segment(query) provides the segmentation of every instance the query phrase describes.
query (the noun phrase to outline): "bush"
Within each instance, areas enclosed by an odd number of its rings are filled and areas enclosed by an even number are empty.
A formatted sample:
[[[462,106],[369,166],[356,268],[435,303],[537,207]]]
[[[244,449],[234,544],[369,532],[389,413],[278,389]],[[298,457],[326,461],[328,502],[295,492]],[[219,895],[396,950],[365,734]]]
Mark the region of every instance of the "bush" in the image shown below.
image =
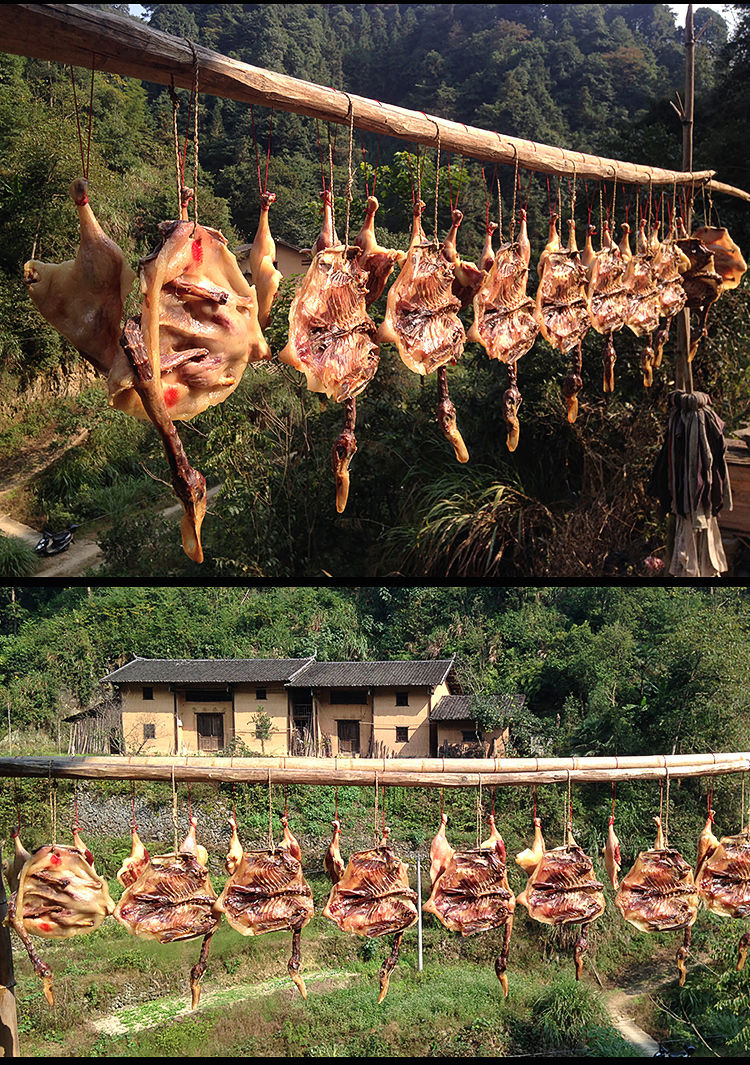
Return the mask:
[[[17,538],[0,533],[0,577],[23,577],[32,575],[38,567],[39,561],[33,549]]]

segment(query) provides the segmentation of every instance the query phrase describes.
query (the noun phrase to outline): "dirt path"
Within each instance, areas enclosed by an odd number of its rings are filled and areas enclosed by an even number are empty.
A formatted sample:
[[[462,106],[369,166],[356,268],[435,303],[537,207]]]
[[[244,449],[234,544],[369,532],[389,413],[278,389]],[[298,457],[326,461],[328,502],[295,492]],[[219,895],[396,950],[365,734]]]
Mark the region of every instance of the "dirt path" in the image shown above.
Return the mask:
[[[95,1031],[112,1036],[126,1035],[191,1015],[192,1010],[184,994],[144,1002],[135,1006],[123,1007],[111,1015],[92,1021],[90,1027]],[[199,1007],[200,1011],[229,1005],[270,994],[281,989],[287,988],[297,993],[287,977],[279,977],[255,984],[235,985],[230,987],[203,990]],[[341,986],[358,974],[344,971],[323,971],[303,974],[307,985],[326,981],[329,986]]]
[[[627,1042],[637,1050],[641,1056],[652,1057],[658,1049],[658,1043],[627,1015],[634,1005],[634,1000],[641,992],[629,992],[618,990],[605,995],[605,1005],[609,1013],[613,1025]]]

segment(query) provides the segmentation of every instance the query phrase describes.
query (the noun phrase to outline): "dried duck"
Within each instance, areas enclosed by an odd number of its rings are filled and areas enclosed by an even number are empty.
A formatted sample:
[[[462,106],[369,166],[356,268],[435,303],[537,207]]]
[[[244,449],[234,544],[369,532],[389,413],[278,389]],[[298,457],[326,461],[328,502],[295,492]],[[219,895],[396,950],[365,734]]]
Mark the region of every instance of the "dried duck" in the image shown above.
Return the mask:
[[[535,818],[535,838],[532,847],[520,853],[515,860],[529,876],[527,885],[517,898],[517,902],[525,906],[533,919],[553,926],[580,924],[581,928],[574,949],[576,979],[580,979],[584,953],[587,948],[587,934],[590,923],[601,916],[605,908],[603,886],[594,875],[592,861],[574,839],[568,827],[568,843],[552,850],[546,850],[539,819]]]
[[[643,932],[684,930],[683,942],[677,953],[676,960],[680,975],[679,984],[683,987],[686,977],[686,961],[691,939],[691,930],[698,913],[698,896],[691,868],[677,850],[666,845],[661,820],[656,817],[657,833],[654,849],[640,852],[633,867],[621,882],[615,903],[626,921]]]
[[[76,259],[58,264],[50,264],[31,259],[24,264],[24,280],[28,294],[44,318],[59,332],[102,374],[108,374],[118,356],[123,308],[136,276],[126,260],[123,252],[103,231],[89,203],[87,180],[80,178],[71,183],[69,192],[79,214],[80,240]]]
[[[397,856],[388,842],[389,829],[386,829],[380,843],[372,849],[352,855],[341,878],[334,884],[323,912],[324,916],[333,921],[343,931],[371,938],[393,934],[392,952],[381,968],[379,1003],[383,1001],[387,993],[391,973],[397,962],[400,945],[404,931],[417,922],[416,893],[409,887],[408,868]]]
[[[138,264],[143,301],[141,315],[127,321],[121,340],[122,349],[109,374],[110,404],[140,419],[150,419],[161,436],[170,469],[173,489],[183,505],[182,540],[184,552],[197,563],[203,560],[200,531],[206,508],[205,477],[190,466],[173,421],[190,419],[210,406],[221,404],[236,388],[248,363],[270,359],[271,353],[259,327],[256,290],[248,284],[220,231],[188,221],[184,218],[159,224],[160,246]]]
[[[619,886],[618,876],[621,870],[622,864],[620,843],[614,829],[614,814],[609,819],[607,839],[605,844],[604,853],[605,865],[609,879],[615,891],[617,891]]]
[[[661,310],[656,273],[654,267],[654,250],[646,233],[646,219],[641,219],[635,253],[628,262],[623,281],[628,295],[628,307],[626,324],[636,336],[649,338],[642,353],[641,360],[644,387],[650,387],[653,382],[653,371],[655,363],[655,355],[653,345],[653,335],[659,325]]]
[[[373,195],[368,197],[364,223],[353,244],[361,249],[357,264],[367,273],[366,291],[366,306],[368,307],[381,296],[395,265],[402,265],[406,256],[401,250],[386,249],[378,245],[374,229],[374,219],[379,206],[377,198]]]
[[[563,382],[563,394],[566,401],[568,422],[576,421],[578,410],[578,394],[582,387],[582,342],[590,326],[587,305],[587,276],[576,244],[574,220],[569,221],[569,240],[567,248],[561,248],[556,226],[556,215],[552,216],[548,242],[540,257],[538,268],[540,279],[536,295],[535,316],[542,336],[553,347],[564,353],[575,351],[572,370]]]
[[[505,844],[494,826],[494,816],[491,820],[492,836],[477,849],[456,851],[445,844],[445,821],[443,821],[431,848],[432,893],[423,910],[436,916],[445,927],[466,936],[501,928],[505,929],[502,950],[495,963],[495,970],[506,998],[508,994],[507,963],[516,900],[508,885]]]
[[[300,971],[301,930],[308,924],[314,913],[312,892],[303,875],[299,845],[284,823],[284,843],[269,850],[244,852],[239,841],[236,823],[233,817],[229,822],[232,829],[232,836],[225,866],[230,875],[221,894],[214,904],[213,911],[217,916],[223,914],[234,929],[244,936],[260,935],[271,931],[292,930],[292,954],[288,964],[289,975],[303,997],[307,997],[306,987]]]
[[[192,819],[190,830],[178,851],[170,854],[150,856],[137,879],[126,888],[114,910],[114,916],[132,935],[164,943],[184,941],[202,937],[203,941],[198,962],[191,968],[190,981],[193,1010],[198,1007],[201,990],[200,981],[205,972],[210,943],[220,918],[212,909],[217,898],[208,873],[206,850],[195,842],[195,825]]]
[[[376,325],[366,312],[368,272],[359,265],[360,246],[345,247],[335,242],[330,192],[324,192],[324,217],[320,234],[313,248],[313,259],[307,273],[300,283],[290,308],[288,341],[279,358],[306,375],[308,389],[322,393],[345,406],[345,426],[332,448],[332,463],[336,486],[336,506],[339,513],[345,510],[349,489],[349,466],[356,449],[356,399],[374,376],[379,362],[379,348],[375,339]]]
[[[63,939],[96,930],[116,907],[109,893],[107,882],[95,872],[93,856],[81,841],[76,825],[73,847],[55,843],[42,846],[32,854],[24,850],[17,833],[15,837],[15,855],[5,870],[11,893],[8,902],[8,922],[18,935],[27,951],[36,975],[42,980],[45,998],[54,1006],[53,975],[50,966],[38,956],[31,936],[51,939]]]
[[[718,841],[710,829],[713,812],[712,810],[701,838],[695,876],[695,882],[701,903],[711,912],[719,916],[738,919],[750,918],[750,829],[744,829],[738,835],[723,837]],[[750,930],[741,936],[738,947],[737,970],[743,970],[750,944]]]
[[[653,263],[661,321],[655,339],[654,366],[658,368],[661,364],[664,347],[668,338],[672,319],[685,307],[687,297],[682,282],[681,275],[689,266],[689,261],[676,243],[676,229],[673,225],[670,235],[663,241],[655,240],[655,251]]]
[[[138,878],[146,867],[150,858],[149,853],[140,839],[135,824],[131,830],[132,841],[131,853],[124,861],[116,876],[120,884],[126,888],[133,884]]]
[[[531,248],[528,237],[526,211],[522,209],[518,240],[502,244],[492,260],[481,288],[474,298],[474,320],[467,339],[479,342],[485,349],[489,357],[507,365],[509,385],[503,397],[503,415],[507,429],[507,450],[514,451],[518,444],[520,430],[518,412],[522,398],[517,386],[517,362],[533,345],[540,328],[534,313],[534,301],[526,294]]]
[[[270,229],[269,218],[269,209],[276,200],[276,194],[268,191],[261,193],[259,222],[248,259],[253,285],[256,291],[258,306],[258,319],[261,329],[265,330],[270,321],[272,306],[277,294],[282,275],[275,266],[276,248]]]
[[[452,291],[457,277],[455,247],[450,244],[441,246],[427,239],[421,226],[421,216],[426,204],[417,199],[414,209],[411,241],[400,273],[389,289],[385,317],[377,333],[377,341],[394,343],[404,364],[414,372],[424,376],[438,370],[438,421],[443,432],[452,445],[459,462],[468,462],[468,452],[457,426],[455,407],[448,394],[446,365],[457,361],[462,354],[466,337],[464,328],[457,314],[462,304]]]
[[[614,392],[614,366],[617,357],[613,341],[613,333],[622,329],[628,312],[628,301],[624,278],[627,265],[617,245],[612,241],[608,226],[604,225],[600,250],[594,254],[588,268],[588,280],[587,297],[589,318],[594,329],[605,337],[605,345],[603,353],[603,392],[608,393]]]
[[[697,229],[689,237],[685,232],[681,219],[678,225],[679,237],[675,243],[688,261],[688,267],[681,269],[682,281],[687,299],[685,305],[699,313],[699,328],[691,343],[688,355],[689,361],[693,360],[700,340],[707,335],[707,322],[709,311],[723,291],[736,288],[747,268],[739,248],[732,240],[725,228],[704,226]]]

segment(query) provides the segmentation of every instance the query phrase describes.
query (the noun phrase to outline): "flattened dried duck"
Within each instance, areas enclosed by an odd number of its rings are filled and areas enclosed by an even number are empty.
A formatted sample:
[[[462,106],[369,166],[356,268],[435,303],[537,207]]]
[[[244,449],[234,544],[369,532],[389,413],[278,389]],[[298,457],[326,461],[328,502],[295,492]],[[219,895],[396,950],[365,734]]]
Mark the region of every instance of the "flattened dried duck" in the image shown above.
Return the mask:
[[[271,850],[251,852],[243,852],[237,833],[236,823],[233,817],[229,822],[232,829],[232,835],[226,866],[230,876],[213,908],[216,915],[224,914],[232,927],[246,937],[281,930],[292,930],[292,954],[287,967],[290,976],[304,998],[308,995],[300,971],[300,953],[301,931],[314,915],[312,892],[303,875],[298,845],[285,826],[285,843]]]
[[[377,333],[377,341],[394,343],[404,363],[414,372],[424,376],[437,370],[439,399],[437,415],[441,430],[452,445],[459,462],[468,462],[469,455],[456,423],[456,410],[448,394],[446,365],[457,361],[462,354],[466,337],[464,328],[456,312],[462,308],[460,301],[452,292],[456,275],[455,248],[439,247],[435,241],[428,241],[422,228],[421,216],[426,204],[418,199],[414,206],[412,237],[401,272],[389,289],[385,318]]]
[[[661,312],[656,273],[654,267],[654,249],[646,234],[646,219],[641,219],[636,246],[636,252],[628,262],[624,277],[624,283],[628,296],[628,308],[626,324],[637,337],[647,336],[648,340],[641,357],[644,387],[650,387],[653,382],[653,371],[655,363],[655,355],[653,345],[653,334],[658,327]]]
[[[689,266],[689,261],[676,243],[676,230],[674,225],[671,232],[665,241],[656,241],[653,265],[656,282],[661,321],[655,340],[654,366],[658,368],[661,364],[664,347],[668,338],[672,318],[676,316],[685,306],[687,297],[682,283],[681,275]]]
[[[190,466],[173,420],[188,420],[208,407],[222,403],[237,386],[248,363],[270,359],[271,352],[260,330],[255,289],[248,285],[221,232],[183,219],[160,223],[161,246],[140,262],[139,271],[143,303],[141,317],[127,321],[121,342],[122,349],[109,374],[110,404],[140,419],[149,418],[161,436],[169,466],[174,491],[183,505],[182,540],[184,552],[197,563],[203,560],[200,531],[206,508],[205,477]]]
[[[434,914],[446,928],[466,936],[505,927],[503,947],[495,963],[495,970],[506,998],[508,994],[507,963],[516,900],[508,885],[505,845],[497,832],[491,818],[492,837],[478,849],[462,851],[445,851],[444,821],[430,851],[441,852],[440,865],[446,864],[433,879],[431,897],[422,910]]]
[[[212,911],[216,898],[206,864],[206,849],[195,843],[195,826],[191,822],[191,828],[178,853],[151,856],[136,881],[127,887],[114,910],[114,917],[137,937],[157,940],[161,943],[176,942],[203,937],[199,961],[191,968],[190,981],[193,1009],[197,1009],[201,991],[200,981],[205,972],[211,938],[221,918]]]
[[[381,842],[374,848],[351,856],[343,876],[334,885],[322,914],[344,931],[370,938],[386,935],[394,935],[391,954],[381,968],[379,1003],[386,997],[390,975],[397,962],[403,932],[417,922],[416,893],[409,887],[408,868],[397,856],[388,842],[389,829],[385,829]]]
[[[474,298],[474,319],[467,339],[481,343],[490,358],[506,364],[510,384],[503,397],[503,415],[507,429],[506,443],[509,451],[514,451],[518,444],[520,431],[518,412],[522,398],[517,386],[517,361],[533,347],[540,327],[534,313],[534,302],[527,294],[527,288],[531,247],[528,237],[526,211],[522,209],[518,240],[502,244],[492,261],[489,271],[479,291]]]
[[[334,243],[330,193],[324,193],[324,217],[321,232],[313,248],[314,256],[307,273],[300,283],[290,308],[288,341],[278,358],[306,375],[308,389],[323,393],[346,406],[344,429],[332,447],[332,463],[336,486],[336,506],[339,513],[345,510],[349,489],[349,466],[356,449],[356,399],[375,374],[379,361],[379,347],[375,341],[376,325],[366,312],[368,273],[360,267],[358,260],[361,249],[357,246],[346,248]]]
[[[615,902],[625,920],[643,932],[684,930],[683,944],[677,951],[677,965],[680,975],[679,985],[683,987],[686,977],[686,961],[691,938],[691,930],[697,916],[699,899],[691,868],[677,850],[666,846],[660,818],[654,818],[657,828],[657,836],[654,848],[639,854],[633,867],[622,881]]]
[[[550,225],[550,237],[539,261],[538,269],[540,280],[536,295],[535,316],[542,336],[553,347],[564,353],[575,351],[572,370],[563,383],[563,394],[566,401],[568,421],[572,423],[576,420],[578,411],[578,394],[582,387],[581,371],[582,367],[581,344],[590,326],[587,304],[587,276],[576,244],[574,220],[569,221],[569,240],[567,249],[561,249],[556,227],[556,216],[553,215]]]
[[[700,900],[709,911],[719,916],[738,919],[750,918],[750,829],[746,829],[734,836],[723,837],[719,840],[712,836],[712,844],[707,845],[699,855],[695,877],[695,881]],[[743,933],[738,945],[737,970],[743,970],[750,944],[750,931]]]
[[[594,875],[592,861],[575,841],[569,829],[567,845],[546,851],[539,820],[535,817],[535,840],[532,848],[517,855],[516,861],[529,875],[528,883],[516,900],[525,906],[533,919],[549,925],[581,924],[581,930],[574,949],[576,979],[580,979],[584,953],[587,948],[587,934],[590,923],[602,915],[606,906],[602,885]]]
[[[93,864],[93,856],[74,830],[74,847],[55,844],[44,845],[31,854],[25,851],[16,833],[14,860],[6,866],[6,876],[12,893],[8,901],[8,922],[18,935],[27,951],[36,975],[42,980],[44,994],[50,1004],[54,1006],[53,977],[51,967],[38,956],[30,936],[63,939],[96,930],[115,907],[109,893],[107,882],[97,874]]]
[[[593,328],[605,337],[605,347],[603,353],[603,392],[608,393],[614,392],[614,366],[617,357],[613,341],[613,333],[623,328],[628,312],[628,300],[624,277],[627,265],[617,245],[612,241],[608,225],[604,225],[600,250],[594,255],[588,271],[588,283],[587,296],[589,317]]]
[[[621,869],[622,863],[620,843],[614,829],[614,814],[609,819],[607,840],[605,844],[604,852],[605,864],[608,876],[613,887],[617,891],[619,886],[618,875]]]

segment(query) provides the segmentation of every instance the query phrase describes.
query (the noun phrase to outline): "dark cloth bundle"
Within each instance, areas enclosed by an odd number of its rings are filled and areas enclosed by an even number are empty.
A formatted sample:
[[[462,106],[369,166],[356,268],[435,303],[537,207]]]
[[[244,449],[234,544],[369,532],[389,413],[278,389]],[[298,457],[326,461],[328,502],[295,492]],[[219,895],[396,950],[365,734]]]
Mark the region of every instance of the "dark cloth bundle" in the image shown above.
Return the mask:
[[[682,576],[715,576],[728,569],[715,516],[725,506],[731,510],[732,503],[724,436],[724,424],[711,407],[710,397],[704,392],[689,393],[677,390],[670,393],[668,426],[664,443],[656,461],[648,491],[657,497],[665,508],[676,515],[675,542],[669,573]]]

